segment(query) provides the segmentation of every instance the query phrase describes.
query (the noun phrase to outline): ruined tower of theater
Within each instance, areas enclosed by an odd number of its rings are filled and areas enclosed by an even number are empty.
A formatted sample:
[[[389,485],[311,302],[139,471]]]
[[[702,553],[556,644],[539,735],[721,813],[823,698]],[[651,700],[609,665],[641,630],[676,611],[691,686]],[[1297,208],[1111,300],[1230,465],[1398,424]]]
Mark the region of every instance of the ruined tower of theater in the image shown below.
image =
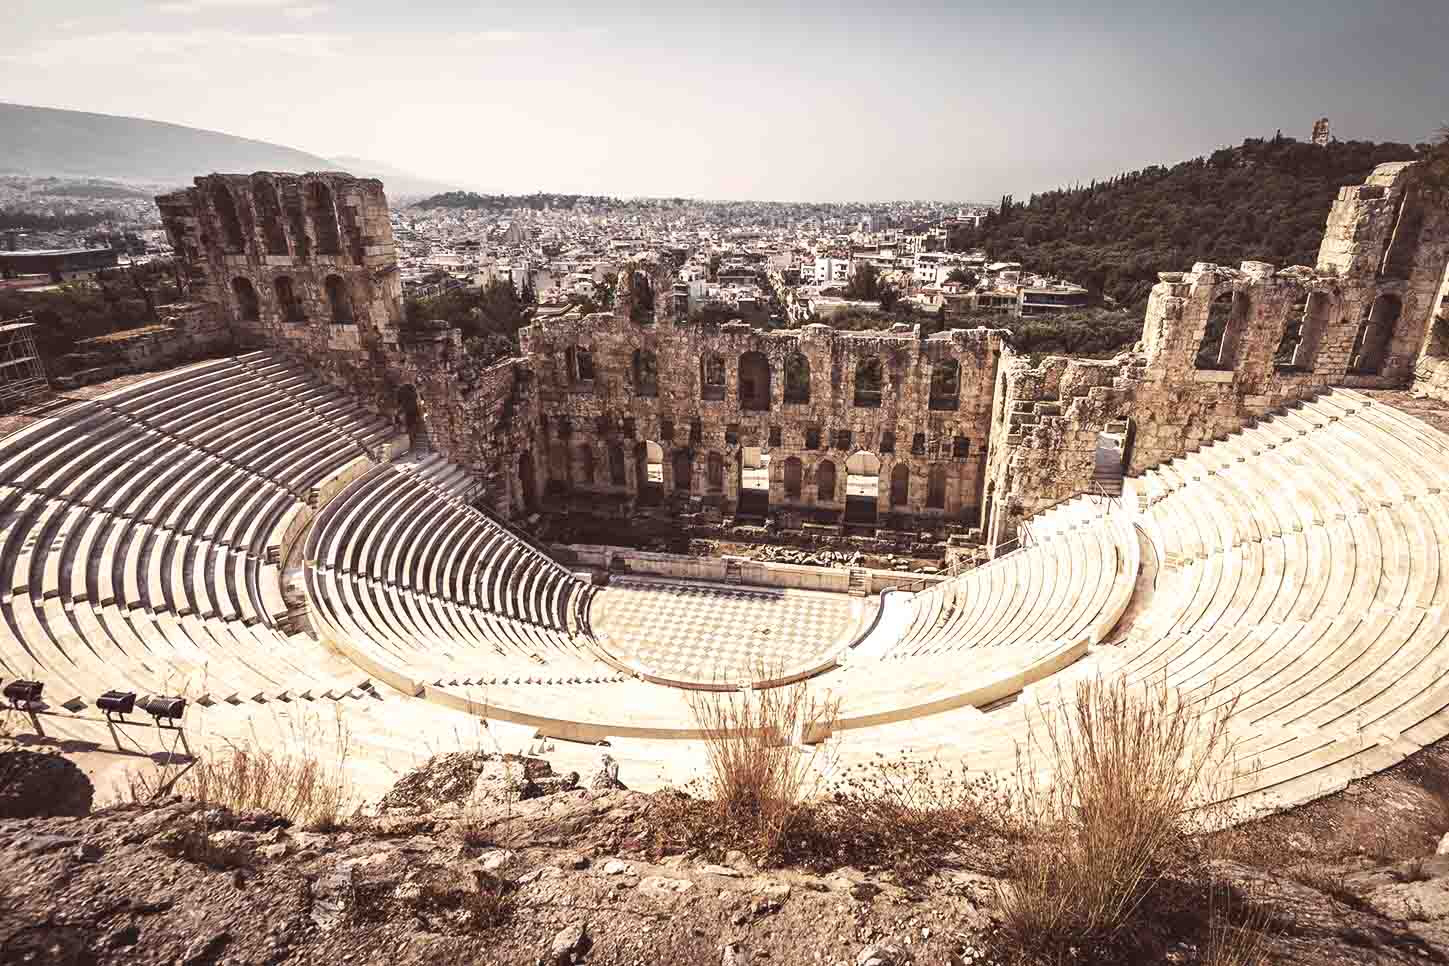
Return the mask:
[[[1050,357],[1032,367],[997,329],[955,329],[923,339],[917,326],[858,334],[817,324],[783,332],[691,321],[674,297],[671,268],[662,262],[631,263],[618,276],[616,309],[577,320],[538,322],[521,331],[521,357],[480,368],[464,351],[459,332],[443,324],[405,326],[396,258],[382,183],[341,174],[209,175],[157,202],[196,299],[227,322],[241,345],[265,345],[289,354],[472,471],[492,509],[511,517],[548,509],[662,517],[703,525],[758,519],[801,531],[914,533],[1008,547],[1025,519],[1049,506],[1190,451],[1274,409],[1330,386],[1403,387],[1449,399],[1449,207],[1413,163],[1380,165],[1363,184],[1342,189],[1332,208],[1316,266],[1277,267],[1259,262],[1162,272],[1152,291],[1139,344],[1109,362]]]

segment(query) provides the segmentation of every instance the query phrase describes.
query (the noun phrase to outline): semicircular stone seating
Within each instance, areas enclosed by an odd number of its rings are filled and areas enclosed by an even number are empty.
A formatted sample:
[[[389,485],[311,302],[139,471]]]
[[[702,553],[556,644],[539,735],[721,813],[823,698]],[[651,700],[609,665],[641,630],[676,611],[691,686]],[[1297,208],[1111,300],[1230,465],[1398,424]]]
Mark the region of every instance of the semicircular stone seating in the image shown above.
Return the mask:
[[[354,734],[353,767],[390,775],[423,752],[453,749],[469,723],[514,735],[611,742],[611,753],[650,763],[636,785],[680,779],[704,760],[688,689],[662,686],[594,630],[612,592],[568,571],[530,538],[463,499],[467,473],[437,457],[396,459],[403,445],[389,424],[275,355],[255,353],[185,367],[70,406],[0,441],[0,676],[44,680],[53,736],[100,744],[105,729],[92,704],[107,689],[186,695],[200,710],[190,728],[219,740],[277,737],[320,708]],[[807,676],[840,704],[834,725],[792,737],[837,743],[841,763],[910,752],[973,770],[1012,770],[1021,738],[1071,683],[1103,671],[1166,683],[1203,710],[1226,709],[1241,770],[1223,797],[1257,805],[1288,805],[1332,791],[1449,733],[1449,574],[1440,549],[1449,545],[1449,435],[1358,392],[1334,389],[1130,480],[1123,502],[1076,498],[1033,518],[1029,545],[916,594],[885,593],[871,616],[850,609],[782,681]],[[294,632],[279,569],[299,539],[310,634]]]

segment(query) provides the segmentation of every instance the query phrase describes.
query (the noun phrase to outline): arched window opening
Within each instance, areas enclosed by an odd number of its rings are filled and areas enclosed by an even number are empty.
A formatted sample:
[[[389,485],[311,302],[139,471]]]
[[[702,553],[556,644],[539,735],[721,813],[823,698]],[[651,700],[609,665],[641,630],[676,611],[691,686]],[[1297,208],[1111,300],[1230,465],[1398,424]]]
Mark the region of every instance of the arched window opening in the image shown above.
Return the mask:
[[[836,502],[836,469],[833,461],[825,460],[818,465],[816,471],[817,495],[817,502]]]
[[[578,470],[578,482],[585,487],[592,487],[595,481],[595,460],[592,448],[586,444],[581,444],[576,447],[576,463]]]
[[[929,470],[926,507],[930,509],[944,510],[946,501],[946,468],[942,465],[935,465]]]
[[[569,360],[569,375],[572,383],[592,383],[595,378],[595,371],[591,350],[582,346],[573,346],[568,350]]]
[[[846,522],[873,526],[877,522],[878,508],[880,461],[876,455],[862,450],[851,454],[846,461]]]
[[[274,281],[274,288],[280,314],[283,321],[291,323],[300,323],[306,321],[306,316],[301,304],[296,295],[292,279],[287,276],[279,276]]]
[[[706,468],[706,482],[708,490],[713,493],[723,492],[724,482],[724,460],[718,452],[710,452],[707,457]]]
[[[673,489],[677,492],[689,492],[692,487],[692,455],[688,449],[680,449],[675,451],[672,462],[673,480]]]
[[[929,400],[929,409],[940,411],[953,411],[959,408],[960,376],[960,365],[954,358],[938,362],[932,367]]]
[[[648,274],[642,271],[636,271],[631,274],[629,295],[630,299],[630,320],[638,325],[654,324],[656,318],[655,292],[653,283]]]
[[[352,309],[351,299],[347,290],[346,284],[340,276],[330,274],[325,281],[325,289],[331,312],[331,321],[335,324],[353,324],[355,320]]]
[[[1350,360],[1349,370],[1355,374],[1378,375],[1386,363],[1397,323],[1402,311],[1402,302],[1396,295],[1385,294],[1379,296],[1365,311],[1361,319]]]
[[[636,451],[636,476],[638,492],[638,502],[642,505],[657,505],[663,498],[663,463],[664,451],[660,444],[651,440],[640,441]]]
[[[263,241],[268,255],[287,256],[289,252],[283,220],[283,213],[275,184],[268,180],[257,178],[252,180],[252,196],[262,230]]]
[[[1302,294],[1295,303],[1285,323],[1283,333],[1274,356],[1275,369],[1285,372],[1311,371],[1315,364],[1318,348],[1327,323],[1332,302],[1329,293],[1319,291]]]
[[[626,486],[627,482],[625,456],[622,445],[618,444],[612,444],[608,451],[609,456],[610,482],[612,486]]]
[[[235,201],[229,189],[219,184],[212,190],[212,200],[222,235],[222,240],[225,250],[229,253],[242,253],[244,249],[244,237]]]
[[[715,401],[724,400],[726,391],[726,371],[723,357],[715,353],[705,353],[701,360],[701,399]]]
[[[340,239],[336,209],[332,193],[327,185],[321,182],[312,182],[308,190],[308,215],[311,222],[318,255],[340,255]]]
[[[802,492],[802,463],[797,457],[790,457],[783,463],[782,472],[785,499],[799,500]]]
[[[862,359],[857,365],[855,372],[854,403],[855,407],[877,408],[881,405],[883,380],[880,360],[873,356]]]
[[[787,356],[784,368],[784,403],[803,404],[810,402],[810,367],[808,359],[804,354],[796,352]]]
[[[635,350],[633,357],[633,379],[635,395],[646,397],[657,397],[658,382],[657,365],[655,354],[647,350]]]
[[[249,280],[242,277],[235,277],[232,282],[233,293],[236,300],[238,319],[242,321],[260,321],[260,307],[257,293]]]
[[[909,501],[910,477],[908,466],[903,463],[899,463],[892,469],[890,503],[892,507],[906,507]]]
[[[768,360],[762,353],[752,351],[742,354],[739,359],[739,398],[741,408],[746,411],[766,411],[770,409],[771,381],[771,373]]]
[[[1249,312],[1250,305],[1247,294],[1226,292],[1217,296],[1210,305],[1204,333],[1195,358],[1195,367],[1204,370],[1230,370],[1235,367],[1238,346]]]

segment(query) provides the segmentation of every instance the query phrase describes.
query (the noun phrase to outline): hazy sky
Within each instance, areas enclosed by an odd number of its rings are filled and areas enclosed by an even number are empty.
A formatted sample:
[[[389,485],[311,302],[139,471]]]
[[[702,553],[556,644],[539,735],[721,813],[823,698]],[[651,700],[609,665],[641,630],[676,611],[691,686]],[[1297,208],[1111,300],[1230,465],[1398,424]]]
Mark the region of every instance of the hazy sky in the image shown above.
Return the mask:
[[[357,155],[486,190],[817,200],[925,198],[989,200],[1193,156],[1277,129],[1304,139],[1316,117],[1327,114],[1338,137],[1422,141],[1449,118],[1449,0],[1212,0],[1096,0],[1092,2],[833,2],[768,5],[749,3],[483,3],[375,0],[0,0],[0,101],[142,116],[272,141],[328,156]]]

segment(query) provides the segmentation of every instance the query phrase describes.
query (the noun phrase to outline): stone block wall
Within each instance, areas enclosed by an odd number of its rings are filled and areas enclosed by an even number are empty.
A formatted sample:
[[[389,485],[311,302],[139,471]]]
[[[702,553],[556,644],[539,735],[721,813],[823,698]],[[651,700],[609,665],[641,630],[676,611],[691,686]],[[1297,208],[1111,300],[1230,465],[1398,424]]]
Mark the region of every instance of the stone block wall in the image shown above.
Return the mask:
[[[730,514],[738,507],[742,468],[755,448],[768,453],[769,510],[793,511],[816,521],[834,521],[845,511],[849,457],[862,451],[874,458],[877,510],[915,523],[977,520],[990,436],[990,414],[1002,333],[987,329],[955,330],[922,340],[917,329],[849,334],[820,324],[771,333],[742,324],[707,325],[678,318],[665,304],[645,323],[623,299],[614,312],[577,320],[540,322],[522,331],[523,350],[538,384],[540,418],[535,473],[550,491],[590,500],[600,496],[626,509],[638,501],[646,440],[662,449],[663,501]],[[787,492],[787,463],[800,461],[800,493]],[[899,466],[909,479],[903,494],[891,484]],[[932,376],[942,366],[937,388],[955,387],[931,400]],[[872,366],[880,373],[879,393],[867,390]],[[931,501],[931,472],[937,473],[939,500]],[[623,291],[632,268],[619,274]],[[720,473],[711,475],[712,456]]]

